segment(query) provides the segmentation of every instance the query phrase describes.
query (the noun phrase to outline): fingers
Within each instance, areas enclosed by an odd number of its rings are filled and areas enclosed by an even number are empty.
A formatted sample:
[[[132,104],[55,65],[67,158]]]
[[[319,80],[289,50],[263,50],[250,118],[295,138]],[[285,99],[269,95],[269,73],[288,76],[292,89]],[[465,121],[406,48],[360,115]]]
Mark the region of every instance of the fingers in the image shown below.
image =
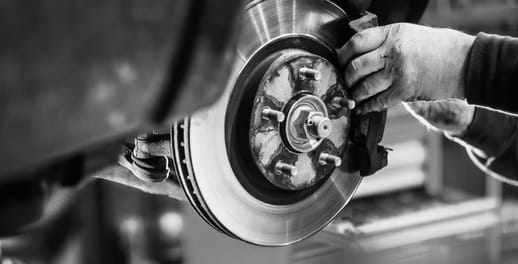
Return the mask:
[[[354,35],[343,47],[339,49],[338,54],[339,61],[343,66],[352,59],[357,56],[370,51],[374,50],[382,45],[385,40],[386,35],[384,27],[373,27],[360,32]]]
[[[379,71],[372,74],[358,83],[353,89],[351,94],[354,101],[359,102],[366,100],[368,98],[388,89],[392,84],[392,76],[385,71]]]
[[[364,101],[360,106],[356,108],[356,114],[365,114],[371,112],[379,112],[395,105],[401,102],[401,97],[400,90],[396,89],[389,88],[384,91]]]
[[[357,83],[361,79],[372,73],[376,72],[384,68],[386,60],[383,53],[378,49],[375,50],[360,56],[352,60],[351,62],[347,64],[345,71],[345,80],[348,87],[351,87]]]

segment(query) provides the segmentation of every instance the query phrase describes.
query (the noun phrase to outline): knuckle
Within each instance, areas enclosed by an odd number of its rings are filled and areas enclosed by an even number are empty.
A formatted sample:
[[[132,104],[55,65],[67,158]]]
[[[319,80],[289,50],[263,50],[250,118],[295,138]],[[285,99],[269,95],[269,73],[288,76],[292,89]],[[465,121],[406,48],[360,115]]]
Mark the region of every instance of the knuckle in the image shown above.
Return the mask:
[[[385,35],[393,37],[401,35],[405,25],[405,23],[395,23],[385,27]]]
[[[392,47],[391,52],[393,56],[397,57],[401,57],[404,53],[404,45],[402,41],[400,40],[396,40],[398,41],[395,41]]]
[[[361,59],[357,58],[353,60],[352,60],[350,64],[349,71],[350,74],[354,74],[359,72],[362,66],[362,64]]]
[[[363,32],[359,32],[352,37],[351,38],[349,42],[350,44],[350,48],[355,51],[360,50],[362,44],[361,44],[365,38],[364,34]]]
[[[344,75],[345,82],[348,87],[350,87],[354,84],[355,80],[354,71],[352,70],[350,65],[348,65],[345,70]]]
[[[364,105],[364,111],[367,112],[371,112],[375,110],[376,109],[375,102],[372,100],[370,101]]]
[[[394,80],[393,79],[395,73],[395,70],[393,66],[391,65],[386,65],[382,71],[381,70],[382,77],[390,80]]]
[[[370,78],[361,83],[361,89],[368,95],[372,93],[372,92],[375,88],[375,81]]]
[[[383,105],[384,105],[385,100],[382,96],[378,95],[379,96],[375,96],[372,101],[372,106],[376,108],[377,109],[381,107]]]
[[[347,76],[343,79],[345,79],[345,83],[348,88],[351,88],[353,85],[355,81],[353,78],[354,77]]]
[[[354,90],[353,89],[351,96],[352,94],[353,99],[356,101],[361,101],[363,97],[363,91],[359,88]]]

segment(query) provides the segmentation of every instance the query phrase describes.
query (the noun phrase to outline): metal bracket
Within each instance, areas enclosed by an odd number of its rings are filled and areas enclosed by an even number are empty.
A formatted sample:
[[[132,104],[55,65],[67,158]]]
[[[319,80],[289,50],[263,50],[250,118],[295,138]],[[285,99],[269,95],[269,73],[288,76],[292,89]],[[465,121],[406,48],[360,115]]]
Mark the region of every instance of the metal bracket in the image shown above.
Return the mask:
[[[387,165],[387,148],[386,148],[378,144],[382,141],[385,125],[387,112],[385,111],[379,112],[374,112],[364,115],[352,115],[352,144],[355,162],[359,167],[361,177],[362,176],[370,176]],[[365,11],[360,18],[353,20],[349,23],[349,27],[355,31],[359,32],[365,29],[377,26],[378,24],[378,19],[376,15]]]
[[[352,133],[352,144],[355,162],[359,168],[361,176],[370,176],[387,165],[387,159],[388,154],[387,152],[387,148],[377,144],[382,140],[386,121],[386,111],[381,112],[375,112],[359,116],[354,116],[352,123],[353,130]]]
[[[121,155],[128,163],[133,174],[140,179],[149,182],[161,182],[166,180],[172,172],[173,163],[170,157],[170,134],[147,134],[139,136],[135,140],[135,144],[126,144]]]

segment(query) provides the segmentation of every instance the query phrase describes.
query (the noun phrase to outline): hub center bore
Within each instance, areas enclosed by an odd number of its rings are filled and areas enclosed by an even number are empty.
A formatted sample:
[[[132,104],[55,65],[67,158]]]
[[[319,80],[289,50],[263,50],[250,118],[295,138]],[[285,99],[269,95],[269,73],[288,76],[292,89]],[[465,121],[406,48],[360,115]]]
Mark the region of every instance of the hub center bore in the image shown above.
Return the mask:
[[[328,113],[325,103],[318,97],[311,94],[302,94],[293,98],[292,98],[286,110],[287,114],[285,129],[281,130],[281,133],[285,143],[291,151],[302,153],[309,152],[315,149],[321,143],[323,139],[328,137],[332,132],[332,123],[328,117]]]

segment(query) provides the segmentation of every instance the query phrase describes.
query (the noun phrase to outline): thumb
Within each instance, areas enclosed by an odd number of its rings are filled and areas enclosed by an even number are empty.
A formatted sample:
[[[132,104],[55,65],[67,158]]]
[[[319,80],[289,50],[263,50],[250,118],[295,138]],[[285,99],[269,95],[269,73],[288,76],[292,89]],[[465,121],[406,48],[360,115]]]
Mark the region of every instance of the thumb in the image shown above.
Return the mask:
[[[396,105],[400,102],[401,94],[400,96],[401,91],[394,89],[388,89],[374,96],[367,99],[355,110],[359,113],[365,114],[371,112],[379,112]]]

